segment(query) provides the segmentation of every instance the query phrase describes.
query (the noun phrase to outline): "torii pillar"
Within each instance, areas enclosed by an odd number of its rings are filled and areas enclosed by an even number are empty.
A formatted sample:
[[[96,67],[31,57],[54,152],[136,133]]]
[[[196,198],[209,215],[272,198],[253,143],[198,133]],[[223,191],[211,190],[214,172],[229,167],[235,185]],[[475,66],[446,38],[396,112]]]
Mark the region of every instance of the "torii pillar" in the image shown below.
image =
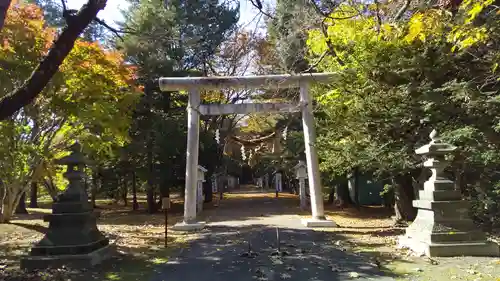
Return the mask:
[[[161,91],[189,91],[188,114],[188,138],[186,161],[185,199],[184,208],[184,219],[182,223],[175,225],[174,229],[183,231],[198,230],[205,227],[205,223],[197,221],[196,214],[196,195],[199,137],[199,124],[200,114],[209,115],[244,114],[263,112],[301,112],[304,134],[306,159],[310,192],[312,217],[301,221],[308,227],[337,227],[334,222],[326,219],[324,213],[322,186],[320,176],[317,152],[315,147],[316,137],[312,107],[312,102],[309,92],[310,83],[317,82],[330,82],[339,77],[336,73],[317,73],[313,74],[289,75],[244,76],[236,77],[189,77],[175,78],[171,77],[158,79]],[[212,104],[208,105],[200,104],[200,90],[231,89],[271,89],[300,88],[300,104],[296,105],[288,103],[268,103],[228,104]]]

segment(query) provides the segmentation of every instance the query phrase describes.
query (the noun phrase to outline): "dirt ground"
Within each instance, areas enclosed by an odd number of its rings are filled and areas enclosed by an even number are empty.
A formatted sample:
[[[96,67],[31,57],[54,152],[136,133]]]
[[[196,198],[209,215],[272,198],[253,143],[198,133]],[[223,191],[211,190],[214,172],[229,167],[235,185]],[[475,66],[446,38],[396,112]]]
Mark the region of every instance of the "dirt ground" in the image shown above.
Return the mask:
[[[401,276],[398,280],[416,281],[455,280],[486,281],[500,281],[500,258],[484,257],[429,258],[416,256],[407,250],[398,248],[397,243],[398,237],[404,233],[404,228],[397,228],[392,226],[391,213],[379,207],[365,207],[358,210],[354,209],[340,210],[327,206],[326,214],[338,224],[339,228],[327,230],[341,233],[348,238],[345,247],[349,250],[362,253],[368,253],[373,256],[374,262],[379,263],[389,271],[396,273]]]
[[[118,256],[113,261],[87,271],[64,269],[32,273],[28,274],[19,271],[19,258],[28,252],[31,244],[41,239],[48,224],[42,221],[43,214],[50,213],[50,204],[36,209],[28,209],[30,214],[16,217],[11,224],[0,225],[0,281],[29,280],[74,280],[121,280],[125,281],[140,280],[148,280],[159,264],[165,263],[173,250],[188,246],[187,242],[197,238],[197,234],[185,234],[168,230],[168,249],[164,245],[164,214],[146,214],[142,205],[140,211],[132,211],[130,206],[126,207],[103,200],[98,202],[100,214],[99,227],[110,238],[117,249]],[[500,258],[472,258],[468,257],[428,259],[423,257],[417,257],[396,246],[397,237],[403,233],[405,229],[392,227],[391,212],[379,207],[364,207],[360,209],[339,209],[333,206],[326,206],[326,215],[338,224],[338,228],[326,230],[342,234],[343,239],[333,242],[351,252],[369,254],[375,263],[385,270],[396,273],[400,276],[399,280],[415,281],[438,280],[469,280],[500,281]],[[242,210],[237,208],[239,200],[248,200],[254,197],[274,197],[274,193],[244,193],[240,194],[226,194],[223,201],[236,203],[223,205],[219,208],[233,208],[236,215],[241,211],[241,217],[252,215],[260,216],[259,210]],[[175,199],[169,212],[169,227],[182,219],[182,199]],[[280,194],[279,200],[286,200],[290,213],[295,213],[299,216],[306,216],[307,212],[300,211],[298,207],[298,197],[288,194]],[[208,222],[214,222],[225,219],[217,216],[217,208],[207,202],[202,217]]]
[[[113,263],[107,263],[88,271],[80,271],[69,269],[54,270],[27,274],[19,270],[20,257],[28,253],[31,245],[42,238],[48,226],[43,220],[43,215],[51,212],[50,204],[40,204],[40,208],[28,208],[30,215],[19,215],[9,224],[0,225],[0,281],[61,280],[80,280],[84,281],[95,280],[144,280],[144,276],[148,276],[155,265],[165,262],[168,252],[175,247],[182,247],[192,236],[169,231],[168,236],[168,248],[165,248],[164,228],[165,216],[161,213],[151,215],[145,212],[145,200],[139,200],[140,207],[139,211],[132,211],[130,205],[126,207],[121,204],[117,204],[107,200],[98,200],[97,203],[100,214],[98,225],[99,229],[104,232],[116,248],[117,258],[113,259]],[[168,221],[169,227],[182,219],[182,201],[173,199],[172,210],[169,214]]]

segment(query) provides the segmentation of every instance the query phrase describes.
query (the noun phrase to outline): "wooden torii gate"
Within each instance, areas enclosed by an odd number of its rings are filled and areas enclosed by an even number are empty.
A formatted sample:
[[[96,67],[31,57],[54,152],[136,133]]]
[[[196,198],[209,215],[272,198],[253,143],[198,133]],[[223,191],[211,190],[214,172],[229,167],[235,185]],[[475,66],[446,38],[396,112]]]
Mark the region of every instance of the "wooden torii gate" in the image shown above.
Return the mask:
[[[197,221],[196,214],[196,198],[197,174],[199,147],[199,129],[200,115],[247,114],[261,112],[302,112],[302,118],[308,177],[310,191],[312,218],[303,220],[304,224],[308,227],[335,227],[336,225],[333,221],[325,220],[322,191],[317,152],[314,144],[316,140],[316,134],[312,109],[312,104],[309,92],[310,84],[314,82],[328,83],[339,76],[334,73],[310,73],[312,74],[290,75],[242,76],[236,77],[184,77],[180,78],[168,77],[159,79],[159,86],[162,91],[188,91],[189,99],[187,108],[188,116],[188,125],[186,170],[184,216],[183,222],[175,225],[173,229],[185,231],[203,229],[206,223]],[[288,103],[254,103],[232,104],[200,104],[200,90],[241,89],[283,89],[285,88],[300,88],[300,103],[296,105]]]

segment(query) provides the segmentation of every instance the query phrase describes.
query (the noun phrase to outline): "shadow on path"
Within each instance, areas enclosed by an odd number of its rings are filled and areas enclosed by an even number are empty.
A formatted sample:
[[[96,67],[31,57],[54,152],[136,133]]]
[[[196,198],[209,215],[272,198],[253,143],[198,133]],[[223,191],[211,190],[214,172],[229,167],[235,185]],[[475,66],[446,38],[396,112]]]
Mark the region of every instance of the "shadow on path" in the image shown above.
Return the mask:
[[[39,232],[43,234],[44,234],[47,232],[48,228],[42,225],[38,224],[30,224],[18,222],[12,222],[11,224],[31,230]]]
[[[292,213],[299,208],[289,204],[288,200],[264,198],[244,198],[223,202],[218,209],[205,211],[204,216],[209,223],[208,227],[199,233],[199,237],[190,243],[188,247],[180,250],[165,264],[160,265],[151,281],[239,281],[262,280],[324,281],[347,280],[354,276],[356,280],[370,280],[385,281],[394,280],[390,273],[383,272],[376,264],[371,263],[368,256],[347,251],[335,242],[346,238],[338,233],[315,231],[303,227],[298,216]],[[277,226],[280,230],[280,246],[281,254],[277,255]]]
[[[281,255],[276,255],[277,249],[276,229],[262,224],[242,227],[235,227],[213,226],[201,233],[201,237],[195,241],[187,248],[179,252],[177,257],[160,267],[160,273],[152,281],[177,281],[187,280],[206,281],[213,280],[228,281],[273,280],[322,281],[345,280],[354,272],[360,276],[356,280],[394,280],[389,274],[383,272],[374,264],[370,263],[366,256],[348,252],[334,245],[336,238],[340,238],[338,234],[301,229],[293,229],[285,228],[280,230],[280,245]],[[248,254],[249,243],[252,252]]]

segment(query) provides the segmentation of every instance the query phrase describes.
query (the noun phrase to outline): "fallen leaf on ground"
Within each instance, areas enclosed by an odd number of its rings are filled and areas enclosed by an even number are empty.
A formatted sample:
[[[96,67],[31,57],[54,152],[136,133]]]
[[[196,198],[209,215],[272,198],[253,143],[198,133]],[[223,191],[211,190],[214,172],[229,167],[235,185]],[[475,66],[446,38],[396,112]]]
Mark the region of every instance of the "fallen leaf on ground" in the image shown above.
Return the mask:
[[[291,275],[286,273],[282,273],[281,275],[280,273],[280,278],[283,279],[287,279],[291,278]]]
[[[359,278],[360,277],[359,273],[355,272],[350,272],[349,275],[350,278]]]

